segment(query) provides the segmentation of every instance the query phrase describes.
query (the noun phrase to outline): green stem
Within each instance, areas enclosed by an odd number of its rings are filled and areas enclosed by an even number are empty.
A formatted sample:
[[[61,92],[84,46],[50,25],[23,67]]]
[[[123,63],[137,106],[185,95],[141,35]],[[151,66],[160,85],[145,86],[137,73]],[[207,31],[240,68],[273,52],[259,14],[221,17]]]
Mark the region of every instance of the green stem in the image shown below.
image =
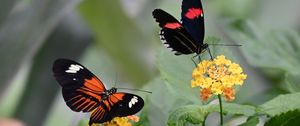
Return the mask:
[[[218,96],[220,108],[220,125],[223,126],[223,107],[222,109],[223,105],[222,107],[222,101],[220,93]]]
[[[203,123],[202,121],[202,126],[205,126],[205,124],[207,116],[205,116],[204,119]]]

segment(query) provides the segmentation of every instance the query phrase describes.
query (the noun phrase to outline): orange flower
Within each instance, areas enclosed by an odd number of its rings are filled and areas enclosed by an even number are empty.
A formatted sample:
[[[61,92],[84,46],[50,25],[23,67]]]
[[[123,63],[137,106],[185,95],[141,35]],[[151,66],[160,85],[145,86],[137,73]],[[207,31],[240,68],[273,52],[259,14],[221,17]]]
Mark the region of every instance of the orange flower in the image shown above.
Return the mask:
[[[201,100],[205,101],[209,98],[211,97],[212,93],[210,89],[205,88],[201,90],[200,91],[200,96]]]
[[[227,88],[225,88],[223,92],[224,95],[226,100],[229,101],[230,101],[234,100],[235,96],[235,90],[233,88],[229,87]]]
[[[135,122],[139,122],[139,117],[134,115],[130,115],[132,116],[127,116],[128,119],[134,121]]]

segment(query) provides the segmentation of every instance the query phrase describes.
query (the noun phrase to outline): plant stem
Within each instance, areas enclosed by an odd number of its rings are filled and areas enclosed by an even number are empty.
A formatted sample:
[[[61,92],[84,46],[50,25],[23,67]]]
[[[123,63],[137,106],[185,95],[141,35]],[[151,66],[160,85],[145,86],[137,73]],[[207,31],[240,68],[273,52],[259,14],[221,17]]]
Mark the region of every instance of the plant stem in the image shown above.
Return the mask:
[[[202,126],[205,126],[205,121],[206,123],[207,116],[205,116],[204,119],[203,123],[202,121]]]
[[[223,107],[222,109],[223,105],[222,107],[222,101],[220,93],[218,96],[220,109],[220,125],[223,126]]]

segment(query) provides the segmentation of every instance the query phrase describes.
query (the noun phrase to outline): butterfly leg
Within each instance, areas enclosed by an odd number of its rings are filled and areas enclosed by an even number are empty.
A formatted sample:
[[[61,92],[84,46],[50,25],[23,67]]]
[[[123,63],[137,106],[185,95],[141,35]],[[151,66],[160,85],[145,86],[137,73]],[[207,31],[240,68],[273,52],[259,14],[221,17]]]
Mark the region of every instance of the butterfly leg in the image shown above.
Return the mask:
[[[200,54],[198,54],[196,55],[191,58],[195,65],[195,67],[199,67],[198,66],[194,59],[196,59],[194,58],[198,56],[198,61],[202,66],[203,67],[204,67],[201,61],[202,61]]]
[[[200,56],[200,54],[198,54],[198,62],[200,63],[202,60]]]
[[[213,60],[213,56],[212,55],[209,47],[207,47],[208,52],[210,56],[211,60]]]
[[[196,68],[197,66],[197,64],[201,62],[202,60],[200,56],[200,54],[196,54],[196,55],[191,58],[191,59],[195,65]],[[198,57],[198,63],[195,61],[195,57]]]
[[[191,59],[193,62],[195,66],[196,68],[197,66],[197,64],[195,60],[194,61],[195,57],[199,56],[198,55],[194,55],[196,56],[191,57]]]

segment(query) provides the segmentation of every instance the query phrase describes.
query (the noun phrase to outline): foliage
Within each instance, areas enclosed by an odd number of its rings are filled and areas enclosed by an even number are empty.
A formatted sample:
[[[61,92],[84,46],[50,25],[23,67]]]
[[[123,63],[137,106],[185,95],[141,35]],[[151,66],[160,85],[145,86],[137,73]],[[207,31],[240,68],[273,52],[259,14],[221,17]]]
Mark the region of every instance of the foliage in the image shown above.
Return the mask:
[[[182,126],[188,123],[195,124],[200,124],[205,120],[205,116],[206,118],[208,112],[201,107],[202,106],[192,105],[188,105],[186,106],[182,106],[178,108],[170,114],[168,121],[168,126]]]
[[[280,95],[269,101],[265,103],[260,106],[262,112],[267,114],[268,115],[273,117],[274,116],[290,111],[298,109],[300,109],[300,104],[299,100],[294,100],[300,97],[300,93],[292,93],[294,94],[290,94]]]
[[[265,126],[275,126],[273,125],[280,126],[298,126],[300,123],[300,112],[299,110],[295,110],[293,111],[289,111],[285,113],[283,113],[270,119],[268,122],[266,122]]]
[[[293,94],[281,95],[267,102],[259,107],[257,107],[249,105],[241,105],[237,104],[229,103],[224,104],[224,114],[241,115],[250,117],[244,125],[248,125],[257,124],[258,117],[251,117],[252,116],[257,115],[261,116],[266,115],[273,117],[271,123],[272,124],[277,124],[272,122],[281,118],[289,118],[293,120],[295,118],[297,119],[299,116],[299,111],[294,112],[290,112],[290,111],[295,110],[300,110],[299,105],[300,107],[299,103],[293,101],[295,99],[300,97],[300,93],[295,93]],[[175,125],[182,126],[186,123],[188,122],[194,124],[199,124],[203,122],[203,120],[209,113],[214,112],[219,112],[218,105],[214,104],[203,105],[205,106],[195,105],[189,105],[178,108],[175,111],[171,112],[168,122],[168,124],[172,126]],[[281,114],[278,118],[273,116],[278,115]],[[288,114],[282,114],[286,112]]]
[[[190,105],[182,106],[178,108],[171,112],[168,121],[168,125],[171,126],[183,126],[188,123],[195,124],[201,124],[205,120],[209,113],[215,112],[219,112],[219,106],[216,104],[210,104],[202,106],[198,105]],[[226,103],[225,105],[224,103],[224,114],[231,114],[242,115],[251,116],[255,114],[255,107],[247,105],[242,105],[230,103]]]
[[[256,126],[259,122],[259,118],[255,116],[251,116],[253,117],[249,117],[245,123],[238,125],[241,126]]]

